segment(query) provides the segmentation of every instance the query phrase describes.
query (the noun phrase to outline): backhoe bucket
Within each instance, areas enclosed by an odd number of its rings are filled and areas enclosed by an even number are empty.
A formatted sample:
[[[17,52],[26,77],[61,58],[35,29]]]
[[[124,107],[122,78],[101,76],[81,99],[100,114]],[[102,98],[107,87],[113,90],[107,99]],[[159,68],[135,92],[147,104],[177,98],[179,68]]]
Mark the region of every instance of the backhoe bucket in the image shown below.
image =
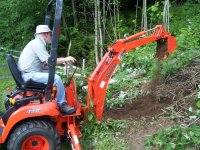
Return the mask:
[[[169,35],[167,38],[161,39],[157,41],[156,54],[156,58],[158,58],[160,60],[166,59],[168,56],[168,55],[173,53],[173,52],[176,48],[176,39],[172,36]]]

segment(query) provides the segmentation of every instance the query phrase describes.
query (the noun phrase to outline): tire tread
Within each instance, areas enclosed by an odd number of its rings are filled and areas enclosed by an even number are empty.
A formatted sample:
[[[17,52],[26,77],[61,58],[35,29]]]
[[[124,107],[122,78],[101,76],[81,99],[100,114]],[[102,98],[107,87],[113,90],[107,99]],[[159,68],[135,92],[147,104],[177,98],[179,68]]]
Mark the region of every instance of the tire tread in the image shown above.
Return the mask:
[[[26,122],[24,122],[15,128],[11,134],[10,134],[7,144],[7,150],[16,150],[14,146],[15,144],[15,142],[23,132],[26,132],[31,129],[36,128],[40,128],[45,130],[51,134],[54,137],[53,141],[54,139],[56,146],[55,144],[56,149],[54,150],[60,150],[61,148],[61,146],[60,137],[55,128],[53,124],[46,120],[30,120]]]

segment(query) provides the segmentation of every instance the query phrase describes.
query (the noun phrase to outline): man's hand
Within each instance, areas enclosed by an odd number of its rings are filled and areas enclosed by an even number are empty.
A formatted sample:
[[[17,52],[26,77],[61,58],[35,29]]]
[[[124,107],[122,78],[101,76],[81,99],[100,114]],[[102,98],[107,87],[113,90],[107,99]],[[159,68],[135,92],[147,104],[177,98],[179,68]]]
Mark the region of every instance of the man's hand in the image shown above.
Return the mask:
[[[65,62],[72,62],[72,63],[76,62],[76,59],[74,57],[70,56],[66,57],[65,58]]]
[[[42,69],[47,70],[48,70],[48,65],[47,61],[43,61],[45,62],[42,62]]]
[[[74,63],[76,60],[74,57],[70,56],[63,58],[57,58],[57,65],[69,62]]]

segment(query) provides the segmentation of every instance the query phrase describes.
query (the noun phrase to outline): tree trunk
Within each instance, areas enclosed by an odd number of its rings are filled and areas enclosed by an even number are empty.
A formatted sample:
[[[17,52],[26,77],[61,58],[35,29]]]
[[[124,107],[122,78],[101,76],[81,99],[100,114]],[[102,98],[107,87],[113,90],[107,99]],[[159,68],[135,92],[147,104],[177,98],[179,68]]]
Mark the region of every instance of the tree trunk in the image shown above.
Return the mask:
[[[114,17],[113,16],[114,20],[114,24],[113,29],[115,37],[115,40],[117,40],[117,36],[116,25],[117,27],[116,23],[117,25],[116,20],[117,17],[116,12],[116,1],[114,4],[114,11],[113,9],[114,15],[113,13]]]
[[[136,8],[135,12],[136,11],[135,26],[134,31],[134,33],[136,33],[137,29],[137,24],[138,12],[138,0],[137,1]]]
[[[119,0],[117,0],[117,24],[116,28],[118,28],[119,26],[119,17],[120,19],[119,14]],[[118,39],[120,39],[120,34],[118,34]],[[117,30],[118,29],[116,29],[116,30]]]
[[[165,3],[163,13],[163,23],[165,28],[169,33],[169,7],[170,3],[169,5],[169,0],[165,0]]]
[[[106,22],[106,9],[105,11],[106,7],[105,0],[103,0],[103,10],[102,21],[103,25],[102,34],[102,38],[103,44],[105,41],[105,37],[106,39],[105,35],[106,27],[105,28]]]
[[[98,49],[98,13],[97,6],[98,0],[96,0],[94,1],[95,9],[95,14],[94,18],[95,28],[95,43],[94,48],[95,54],[96,64],[97,66],[99,62]]]
[[[68,29],[65,17],[64,16],[63,14],[62,16],[62,20],[64,28],[64,34],[66,37],[68,41],[68,49],[66,51],[67,56],[69,56],[70,51],[71,47],[71,39]]]
[[[99,42],[100,54],[100,58],[104,57],[103,56],[103,47],[102,34],[101,19],[101,15],[100,4],[100,0],[97,0],[97,6],[98,12],[97,10],[98,16],[98,29],[99,35],[98,33],[99,37]]]
[[[77,26],[77,17],[76,13],[75,0],[72,0],[72,6],[73,14],[74,22],[74,26]]]
[[[146,3],[147,5],[146,0],[143,0],[143,6],[142,13],[142,17],[141,30],[146,30],[147,28],[147,20],[146,7]]]

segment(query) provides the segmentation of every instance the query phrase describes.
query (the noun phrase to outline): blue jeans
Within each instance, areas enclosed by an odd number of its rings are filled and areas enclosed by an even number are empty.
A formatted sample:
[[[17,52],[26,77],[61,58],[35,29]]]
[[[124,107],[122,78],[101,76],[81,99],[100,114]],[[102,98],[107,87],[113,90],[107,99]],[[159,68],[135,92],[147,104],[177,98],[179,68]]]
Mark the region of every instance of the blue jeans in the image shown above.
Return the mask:
[[[54,82],[54,86],[58,87],[57,88],[56,100],[59,106],[61,106],[61,105],[66,103],[65,94],[65,89],[61,79],[60,76],[59,77],[56,73],[55,75]],[[36,72],[32,73],[24,73],[22,76],[25,82],[26,82],[31,79],[32,80],[36,82],[47,84],[48,80],[49,73],[45,72]]]

